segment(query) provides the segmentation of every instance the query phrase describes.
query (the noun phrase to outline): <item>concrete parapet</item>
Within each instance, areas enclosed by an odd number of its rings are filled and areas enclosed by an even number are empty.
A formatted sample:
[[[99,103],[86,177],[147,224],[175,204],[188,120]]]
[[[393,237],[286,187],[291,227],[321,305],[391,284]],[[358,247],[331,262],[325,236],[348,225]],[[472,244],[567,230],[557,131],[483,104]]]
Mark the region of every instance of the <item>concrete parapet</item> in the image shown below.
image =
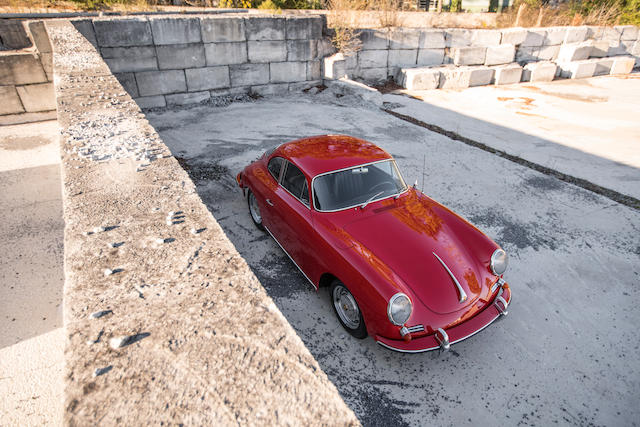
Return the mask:
[[[140,46],[143,45],[152,45],[154,41],[149,23],[146,18],[125,18],[121,19],[107,18],[99,18],[93,20],[93,25],[97,42],[100,47]]]
[[[35,47],[40,54],[47,53],[52,53],[52,48],[46,30],[45,26],[43,21],[25,21],[23,24],[27,27],[28,31],[27,33],[30,37]]]
[[[38,54],[29,52],[0,52],[0,81],[2,85],[18,85],[38,83],[43,83],[48,81],[47,77]]]
[[[26,112],[39,112],[55,110],[56,108],[55,96],[53,88],[53,83],[43,83],[39,84],[34,84],[30,85],[16,86],[16,89]]]
[[[555,78],[556,74],[557,66],[555,63],[548,61],[542,61],[540,62],[530,63],[524,66],[522,76],[522,82],[547,82],[551,81]]]
[[[206,65],[206,61],[204,45],[200,42],[195,44],[171,45],[160,45],[156,47],[158,66],[160,70],[175,69],[183,69],[203,67]]]
[[[503,45],[492,46],[488,47],[486,51],[485,65],[493,65],[508,64],[514,61],[515,55],[516,50],[514,45],[508,44],[501,44]]]
[[[232,87],[249,86],[260,85],[269,83],[269,64],[248,64],[230,65],[230,78]]]
[[[0,115],[18,114],[26,112],[17,93],[16,87],[12,85],[10,86],[0,86],[0,99],[2,99],[2,102],[0,102]]]
[[[453,63],[456,65],[480,65],[485,63],[487,48],[485,47],[456,47],[451,49],[451,55],[453,59]]]
[[[287,47],[286,43],[283,39],[282,41],[249,41],[247,46],[248,50],[248,61],[254,63],[262,63],[286,61],[287,57]]]
[[[445,38],[445,34],[443,30],[425,30],[421,31],[419,43],[418,45],[419,49],[444,49],[446,46]]]
[[[52,39],[61,137],[65,237],[64,246],[65,285],[64,290],[65,352],[64,425],[117,425],[190,422],[196,425],[333,424],[357,425],[357,419],[260,284],[199,197],[194,184],[126,93],[88,42],[67,21],[46,22]],[[170,211],[184,213],[184,224],[166,225],[165,218]],[[90,320],[90,313],[110,309],[106,316]],[[85,233],[99,226],[109,228],[101,233]],[[123,242],[116,247],[107,248],[107,242]],[[105,94],[102,98],[92,97],[96,90]]]
[[[202,42],[207,43],[234,42],[241,42],[246,40],[245,21],[243,18],[235,17],[214,17],[208,18],[201,18],[200,26],[202,35]]]
[[[557,62],[568,62],[582,60],[587,59],[590,57],[593,47],[593,41],[586,41],[586,42],[567,44],[563,44],[560,48],[557,58]]]
[[[511,84],[520,83],[523,69],[520,65],[516,63],[511,64],[503,65],[493,67],[495,71],[493,82],[494,84],[499,85]]]
[[[445,49],[419,49],[417,59],[417,65],[439,65],[443,63]]]
[[[617,57],[610,58],[614,61],[611,67],[610,74],[614,75],[619,74],[630,74],[634,66],[635,61],[636,61],[633,57],[629,56],[621,56]]]
[[[182,92],[186,92],[187,88],[184,70],[166,70],[164,71],[148,71],[135,73],[138,89],[140,96],[147,96],[167,94]]]
[[[285,40],[285,18],[265,17],[259,16],[261,17],[253,17],[245,20],[245,24],[247,40]]]
[[[208,66],[219,65],[229,65],[246,63],[248,59],[247,52],[247,47],[246,43],[240,42],[231,42],[227,43],[223,42],[221,43],[208,43],[204,44],[206,63]]]
[[[191,18],[175,17],[151,17],[149,20],[153,36],[154,45],[182,45],[202,42],[201,34],[200,21],[198,18]]]

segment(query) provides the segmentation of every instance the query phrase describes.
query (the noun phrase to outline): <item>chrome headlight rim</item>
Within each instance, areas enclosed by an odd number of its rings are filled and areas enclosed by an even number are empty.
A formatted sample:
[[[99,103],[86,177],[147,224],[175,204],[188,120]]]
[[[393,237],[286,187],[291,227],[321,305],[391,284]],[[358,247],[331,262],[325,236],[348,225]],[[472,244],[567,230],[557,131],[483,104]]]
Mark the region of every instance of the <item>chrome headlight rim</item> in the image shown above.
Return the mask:
[[[403,326],[407,322],[411,315],[413,310],[413,305],[411,300],[405,293],[400,292],[395,294],[390,298],[387,311],[389,321],[393,324],[397,326]],[[401,323],[397,322],[394,318],[392,311],[393,303],[398,299],[403,297],[406,298],[409,304],[410,309],[408,314],[405,320]]]
[[[491,257],[490,264],[491,269],[494,275],[499,276],[503,274],[506,270],[508,266],[508,256],[502,248],[497,248],[493,253]],[[496,270],[496,263],[498,258],[504,257],[504,261],[502,271]]]

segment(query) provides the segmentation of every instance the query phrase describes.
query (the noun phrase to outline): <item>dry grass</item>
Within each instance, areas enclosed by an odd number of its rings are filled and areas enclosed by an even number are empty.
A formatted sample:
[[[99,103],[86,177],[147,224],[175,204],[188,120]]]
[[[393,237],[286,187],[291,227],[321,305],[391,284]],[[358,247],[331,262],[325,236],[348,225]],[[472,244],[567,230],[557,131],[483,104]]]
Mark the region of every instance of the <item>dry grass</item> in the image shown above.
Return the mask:
[[[514,5],[504,12],[498,15],[497,23],[499,27],[510,27],[514,26],[529,27],[591,25],[604,26],[617,25],[620,21],[622,10],[618,4],[602,5],[595,7],[586,14],[582,14],[573,10],[569,4],[562,4],[556,7],[551,7],[536,5],[535,2],[526,3],[522,2],[515,2]],[[519,21],[517,16],[519,8],[523,8],[520,14]]]

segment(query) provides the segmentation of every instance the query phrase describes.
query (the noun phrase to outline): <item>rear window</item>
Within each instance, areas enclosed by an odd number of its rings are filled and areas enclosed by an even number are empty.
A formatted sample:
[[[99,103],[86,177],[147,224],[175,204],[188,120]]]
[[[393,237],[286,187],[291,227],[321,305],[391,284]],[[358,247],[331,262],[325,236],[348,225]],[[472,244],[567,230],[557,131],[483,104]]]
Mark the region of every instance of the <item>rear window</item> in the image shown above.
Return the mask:
[[[275,157],[269,161],[268,165],[268,169],[270,173],[277,182],[278,182],[283,162],[283,159],[279,157]]]

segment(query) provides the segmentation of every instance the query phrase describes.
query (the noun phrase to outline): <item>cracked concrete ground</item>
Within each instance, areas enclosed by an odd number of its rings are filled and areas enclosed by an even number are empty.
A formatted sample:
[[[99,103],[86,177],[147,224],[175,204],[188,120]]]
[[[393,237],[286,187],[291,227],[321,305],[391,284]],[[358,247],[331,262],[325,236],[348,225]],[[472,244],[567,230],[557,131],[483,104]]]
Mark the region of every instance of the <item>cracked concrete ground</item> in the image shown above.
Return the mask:
[[[640,272],[640,212],[593,193],[390,116],[379,110],[329,103],[326,96],[316,95],[239,103],[220,108],[206,106],[148,113],[147,117],[193,179],[201,197],[271,297],[364,425],[549,425],[553,423],[573,425],[633,425],[640,417],[640,410],[635,401],[640,392],[640,357],[638,351],[640,313],[636,305]],[[326,133],[345,133],[373,141],[395,156],[407,182],[422,181],[424,161],[424,192],[471,220],[507,250],[512,261],[506,275],[514,294],[509,316],[476,336],[453,346],[450,353],[401,354],[379,347],[371,338],[356,340],[343,331],[332,310],[326,289],[316,292],[270,237],[253,227],[242,194],[234,182],[235,174],[269,147],[295,138]]]

